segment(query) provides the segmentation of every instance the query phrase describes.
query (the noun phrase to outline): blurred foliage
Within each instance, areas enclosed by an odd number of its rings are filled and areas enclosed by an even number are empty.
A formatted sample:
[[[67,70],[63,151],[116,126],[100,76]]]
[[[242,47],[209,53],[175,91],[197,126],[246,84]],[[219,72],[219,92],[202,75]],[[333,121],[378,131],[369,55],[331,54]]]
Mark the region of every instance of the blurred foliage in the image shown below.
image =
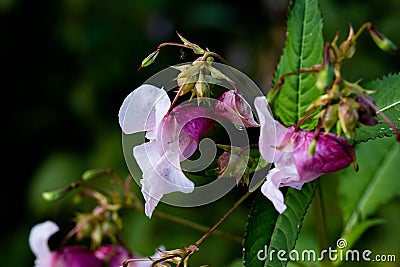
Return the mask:
[[[270,87],[271,78],[284,43],[287,1],[260,0],[245,4],[241,1],[203,1],[189,2],[181,0],[119,1],[92,0],[84,1],[75,0],[47,1],[0,0],[0,17],[1,33],[0,52],[4,68],[1,83],[4,94],[3,108],[6,124],[2,129],[5,134],[5,169],[2,202],[3,231],[0,254],[3,265],[32,266],[34,258],[28,246],[29,229],[37,223],[51,218],[68,232],[75,207],[69,198],[53,204],[45,203],[39,195],[42,191],[55,189],[77,179],[88,168],[112,168],[124,175],[129,174],[123,158],[117,115],[120,105],[127,94],[159,70],[169,65],[191,60],[190,52],[181,60],[181,50],[172,48],[163,52],[151,67],[138,71],[139,64],[161,41],[178,41],[175,31],[203,47],[207,47],[225,57],[231,64],[251,77],[265,93]],[[371,21],[375,27],[399,44],[400,2],[396,0],[350,1],[320,0],[325,36],[330,41],[338,30],[347,35],[349,22],[356,28],[366,21]],[[142,213],[126,211],[126,239],[132,249],[144,255],[152,255],[155,247],[162,244],[169,248],[190,244],[200,236],[199,232],[155,218],[150,221]],[[366,34],[360,39],[355,59],[345,65],[346,76],[356,80],[362,77],[368,80],[399,70],[398,58],[380,51]],[[392,214],[400,207],[399,199],[395,199],[379,210],[379,216],[387,220],[386,224],[370,229],[358,245],[381,251],[399,251],[391,231],[400,227],[399,217]],[[193,258],[193,265],[211,263],[215,266],[225,266],[241,256],[241,245],[216,237],[210,237]],[[234,201],[240,192],[238,188],[216,202],[203,207],[184,209],[160,204],[159,209],[211,226]],[[335,240],[341,224],[341,216],[336,204],[335,190],[338,180],[335,174],[325,179],[328,210],[326,221],[329,222],[331,240]],[[243,235],[249,203],[244,203],[220,228],[238,235]],[[311,246],[315,239],[312,229],[312,212],[305,218],[308,223],[302,232],[299,245]]]

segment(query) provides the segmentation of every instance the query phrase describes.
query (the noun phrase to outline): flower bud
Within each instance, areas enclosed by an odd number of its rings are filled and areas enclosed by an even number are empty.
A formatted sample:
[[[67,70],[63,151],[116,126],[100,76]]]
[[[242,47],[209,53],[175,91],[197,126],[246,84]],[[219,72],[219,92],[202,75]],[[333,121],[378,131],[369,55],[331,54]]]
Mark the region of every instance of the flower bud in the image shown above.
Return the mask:
[[[230,121],[236,125],[242,125],[246,127],[259,127],[259,125],[254,119],[251,106],[245,100],[240,93],[235,92],[232,90],[228,90],[221,94],[218,98],[214,106],[214,111],[222,117]]]
[[[64,188],[52,191],[44,192],[41,193],[42,198],[47,201],[50,202],[55,201],[63,197],[70,191],[68,187]]]
[[[398,52],[398,50],[395,44],[389,39],[384,35],[371,26],[369,29],[370,36],[371,36],[373,40],[381,50],[388,52]]]
[[[203,97],[204,98],[209,98],[210,96],[210,86],[206,80],[205,79],[204,72],[204,68],[200,69],[198,79],[195,85],[196,94],[198,98],[198,101],[201,101]]]
[[[356,43],[354,39],[354,31],[352,26],[350,24],[350,28],[348,37],[340,46],[341,54],[343,58],[347,58],[347,59],[351,58],[354,54],[356,50]]]
[[[157,50],[153,52],[142,61],[140,68],[141,69],[150,65],[154,62],[160,51],[158,48]]]
[[[328,88],[330,88],[332,84],[334,76],[334,72],[332,64],[328,64],[324,66],[324,68],[317,74],[316,81],[316,87],[321,90],[324,91]]]
[[[350,138],[352,133],[353,133],[357,125],[359,117],[358,115],[358,111],[357,111],[359,106],[357,102],[355,100],[351,99],[345,98],[339,105],[338,111],[339,109],[338,115],[340,122],[342,128],[347,137]]]
[[[88,169],[90,170],[86,170],[82,175],[82,180],[87,181],[91,179],[99,177],[106,174],[111,174],[111,169]]]
[[[322,117],[322,123],[326,133],[330,131],[335,124],[337,123],[338,119],[338,112],[339,104],[332,104],[334,105],[329,105],[324,111]]]
[[[219,173],[218,178],[225,177],[235,177],[237,184],[241,181],[244,183],[248,183],[245,178],[249,178],[244,174],[247,168],[247,164],[249,155],[249,150],[244,150],[239,147],[232,147],[230,152],[225,151],[221,155],[218,160],[218,169]]]

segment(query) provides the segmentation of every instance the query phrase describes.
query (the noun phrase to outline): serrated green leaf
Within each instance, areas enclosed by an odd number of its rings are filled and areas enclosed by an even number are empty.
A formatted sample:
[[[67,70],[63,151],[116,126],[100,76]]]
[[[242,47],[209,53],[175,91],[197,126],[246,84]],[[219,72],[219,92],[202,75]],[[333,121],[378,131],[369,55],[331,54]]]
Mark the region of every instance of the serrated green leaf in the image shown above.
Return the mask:
[[[277,251],[282,250],[286,251],[286,256],[290,251],[294,249],[297,239],[297,238],[302,226],[302,222],[310,204],[317,185],[317,180],[309,183],[306,183],[300,191],[292,188],[289,188],[285,196],[285,204],[288,206],[284,213],[280,214],[276,222],[269,246],[269,251]],[[282,261],[277,258],[275,253],[275,257],[268,257],[264,265],[267,267],[274,267],[276,266],[283,267],[287,265],[288,261]]]
[[[264,246],[267,245],[268,246],[275,224],[278,214],[271,202],[258,190],[254,192],[255,196],[252,203],[248,222],[246,228],[243,244],[243,257],[244,265],[248,267],[263,267],[264,263],[258,259],[257,254],[260,250],[264,251]]]
[[[291,72],[295,72],[299,70],[309,68],[313,65],[322,62],[323,48],[322,19],[317,0],[300,0],[295,2],[289,14],[287,25],[287,38],[284,50],[274,75],[274,87],[278,82],[280,77],[285,74]],[[286,125],[292,125],[299,121],[305,114],[307,108],[322,92],[315,87],[316,78],[311,74],[307,73],[306,74],[294,75],[286,78],[284,84],[276,94],[271,91],[268,97],[272,105],[275,116],[279,119]],[[303,123],[301,128],[311,130],[315,128],[317,122],[314,120]]]
[[[285,195],[285,204],[288,206],[284,213],[278,215],[273,206],[268,199],[259,192],[255,199],[250,214],[243,244],[244,248],[244,263],[246,267],[253,267],[264,266],[273,267],[277,266],[281,267],[287,265],[288,261],[282,261],[277,258],[276,254],[270,253],[273,249],[276,252],[282,250],[288,253],[294,248],[299,233],[301,229],[303,219],[306,213],[316,188],[316,181],[304,185],[301,191],[291,188],[288,189]]]
[[[356,174],[354,170],[348,169],[343,170],[340,176],[339,192],[340,196],[340,207],[342,211],[344,220],[344,234],[348,234],[355,229],[356,225],[371,216],[382,205],[395,196],[400,196],[400,180],[398,176],[398,164],[400,161],[399,144],[392,138],[385,138],[371,141],[366,144],[360,144],[356,149],[357,160],[360,170]]]
[[[397,128],[400,128],[400,74],[396,73],[367,83],[362,87],[369,90],[377,90],[377,93],[371,95],[376,101],[376,106],[395,124]],[[364,125],[357,130],[357,135],[355,139],[355,143],[365,142],[371,139],[379,138],[393,135],[393,131],[389,124],[380,117],[381,123],[374,126],[366,126]]]

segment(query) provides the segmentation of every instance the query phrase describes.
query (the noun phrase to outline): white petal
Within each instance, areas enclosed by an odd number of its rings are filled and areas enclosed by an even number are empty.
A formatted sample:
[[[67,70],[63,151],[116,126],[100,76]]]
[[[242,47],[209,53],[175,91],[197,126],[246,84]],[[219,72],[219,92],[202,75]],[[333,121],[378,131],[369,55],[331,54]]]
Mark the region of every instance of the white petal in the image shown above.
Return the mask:
[[[158,145],[156,142],[149,142],[135,147],[134,150],[134,156],[143,173],[142,180],[140,181],[142,185],[142,193],[146,201],[145,210],[146,215],[150,218],[156,206],[164,194],[167,194],[173,192],[191,193],[194,189],[194,185],[183,173],[180,167],[180,153],[176,153],[176,151],[167,151],[163,154],[159,154]],[[178,150],[178,140],[176,140],[174,145]]]
[[[279,213],[283,213],[286,208],[286,206],[284,203],[284,198],[282,193],[279,189],[279,181],[275,181],[274,177],[278,178],[279,174],[279,170],[277,169],[273,169],[269,171],[267,178],[267,179],[264,183],[261,188],[261,192],[272,202],[275,208]]]
[[[293,162],[292,164],[286,165],[278,164],[275,168],[271,169],[267,175],[266,182],[262,186],[261,190],[264,195],[272,202],[276,210],[281,213],[286,209],[286,205],[284,203],[284,199],[283,195],[279,189],[280,187],[285,186],[289,186],[294,188],[298,188],[299,184],[298,182],[299,176],[296,168]]]
[[[144,84],[133,91],[126,97],[119,111],[119,123],[124,133],[128,134],[145,131],[153,132],[161,120],[165,115],[167,113],[171,103],[165,90],[156,87],[152,85]]]
[[[282,125],[274,119],[271,113],[268,108],[268,104],[265,97],[257,97],[254,102],[255,107],[259,117],[260,123],[260,128],[259,149],[261,154],[265,161],[272,163],[274,160],[276,150],[275,148],[280,146],[282,141],[289,130]]]
[[[48,239],[55,233],[60,229],[53,221],[47,221],[42,223],[35,225],[31,230],[29,237],[29,241],[30,247],[32,251],[36,256],[35,265],[37,267],[51,267],[51,261],[52,253],[49,248],[48,243]]]

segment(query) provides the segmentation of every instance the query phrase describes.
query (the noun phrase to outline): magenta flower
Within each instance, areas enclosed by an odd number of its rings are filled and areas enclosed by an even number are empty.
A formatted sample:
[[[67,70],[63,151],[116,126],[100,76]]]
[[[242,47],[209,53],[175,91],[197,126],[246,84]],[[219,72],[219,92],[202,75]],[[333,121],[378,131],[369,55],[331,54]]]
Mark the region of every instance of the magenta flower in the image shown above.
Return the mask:
[[[156,206],[164,194],[175,192],[191,193],[194,189],[194,184],[184,174],[179,163],[191,156],[196,150],[198,146],[200,136],[210,130],[213,126],[213,122],[209,117],[209,111],[205,108],[190,104],[186,104],[175,107],[170,113],[169,111],[171,103],[165,90],[156,87],[151,85],[142,85],[127,96],[123,102],[119,112],[119,123],[124,133],[128,134],[145,131],[146,137],[149,141],[134,148],[133,153],[136,160],[143,173],[141,181],[142,187],[142,193],[145,199],[145,214],[150,218]]]
[[[141,260],[129,263],[128,267],[150,267],[152,262],[150,259],[144,261],[142,256],[134,255],[125,248],[121,246],[117,246],[112,244],[105,244],[94,251],[82,246],[67,246],[57,250],[51,251],[48,245],[48,240],[53,234],[59,230],[58,226],[53,221],[45,221],[34,226],[31,230],[29,238],[29,242],[32,252],[36,255],[35,267],[107,267],[119,267],[125,260],[135,258],[140,259]],[[152,258],[157,256],[156,253]]]
[[[30,231],[29,242],[32,252],[36,255],[35,267],[67,267],[71,266],[80,267],[103,267],[103,262],[94,255],[93,252],[85,247],[77,246],[69,246],[55,251],[51,251],[48,245],[48,240],[53,234],[59,230],[58,226],[54,222],[48,221],[35,225]]]
[[[276,210],[281,214],[286,208],[283,195],[279,189],[280,187],[287,186],[300,190],[304,184],[313,180],[325,173],[333,172],[347,167],[354,161],[355,155],[353,147],[343,138],[332,133],[322,134],[318,134],[315,151],[310,154],[310,146],[314,139],[315,131],[297,130],[293,127],[285,127],[274,119],[268,108],[265,97],[257,97],[255,100],[255,107],[259,116],[261,126],[260,131],[259,145],[260,153],[266,162],[274,163],[274,168],[270,170],[261,189],[262,193],[271,200]]]
[[[220,116],[228,120],[237,125],[242,125],[245,127],[259,127],[259,124],[255,121],[253,116],[251,107],[242,96],[241,94],[232,90],[228,90],[220,95],[215,103],[214,108],[216,113]]]

